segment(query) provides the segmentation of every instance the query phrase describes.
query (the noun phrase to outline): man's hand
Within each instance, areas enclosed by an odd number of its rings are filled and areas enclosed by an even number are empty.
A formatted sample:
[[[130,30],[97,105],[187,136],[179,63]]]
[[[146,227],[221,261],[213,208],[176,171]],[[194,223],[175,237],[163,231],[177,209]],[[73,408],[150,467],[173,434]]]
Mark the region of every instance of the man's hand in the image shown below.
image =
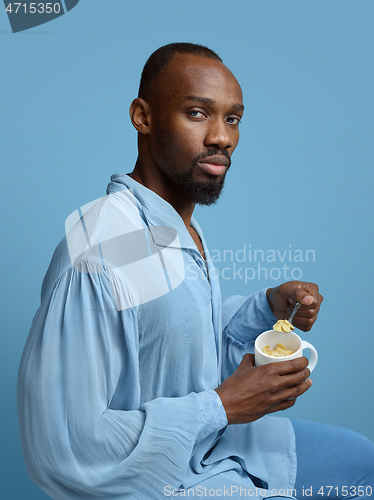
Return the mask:
[[[317,318],[320,307],[324,297],[319,293],[319,289],[316,284],[297,281],[289,281],[275,288],[269,288],[266,293],[269,304],[274,316],[278,319],[288,319],[296,302],[300,302],[302,305],[298,311],[292,323],[296,327],[304,331],[309,331],[312,327]]]
[[[312,384],[311,379],[306,380],[310,375],[307,358],[303,357],[292,360],[272,363],[258,367],[254,367],[254,355],[246,354],[235,372],[222,383],[216,390],[224,406],[229,424],[248,423],[256,420],[267,414],[290,408],[295,404],[296,398],[308,390]]]

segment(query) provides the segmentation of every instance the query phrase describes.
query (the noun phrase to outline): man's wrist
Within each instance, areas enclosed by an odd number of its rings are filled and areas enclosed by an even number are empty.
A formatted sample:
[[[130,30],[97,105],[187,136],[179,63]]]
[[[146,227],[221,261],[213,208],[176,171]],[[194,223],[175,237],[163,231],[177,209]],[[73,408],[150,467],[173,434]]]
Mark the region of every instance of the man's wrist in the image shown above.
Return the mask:
[[[270,308],[273,313],[273,304],[271,298],[271,294],[274,289],[275,288],[268,288],[266,291],[266,297]]]

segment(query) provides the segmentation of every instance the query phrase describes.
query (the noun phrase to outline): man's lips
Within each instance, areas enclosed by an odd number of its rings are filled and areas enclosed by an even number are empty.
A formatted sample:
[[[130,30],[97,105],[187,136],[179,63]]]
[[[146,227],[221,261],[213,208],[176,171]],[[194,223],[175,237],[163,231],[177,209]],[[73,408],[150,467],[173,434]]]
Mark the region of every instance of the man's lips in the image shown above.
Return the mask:
[[[229,166],[229,160],[224,156],[217,155],[215,156],[210,156],[203,159],[198,163],[203,170],[208,173],[212,175],[217,175],[217,176],[221,175],[225,173]]]

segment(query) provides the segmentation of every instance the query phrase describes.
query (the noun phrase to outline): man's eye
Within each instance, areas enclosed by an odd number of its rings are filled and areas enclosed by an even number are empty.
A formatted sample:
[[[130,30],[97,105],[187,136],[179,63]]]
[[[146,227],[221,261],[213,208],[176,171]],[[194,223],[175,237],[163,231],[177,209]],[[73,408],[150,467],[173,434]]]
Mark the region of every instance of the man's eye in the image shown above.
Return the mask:
[[[241,120],[240,118],[234,117],[228,117],[227,120],[230,123],[235,124],[239,124]]]
[[[190,111],[189,112],[190,116],[197,117],[204,116],[202,112],[197,110],[192,110]]]

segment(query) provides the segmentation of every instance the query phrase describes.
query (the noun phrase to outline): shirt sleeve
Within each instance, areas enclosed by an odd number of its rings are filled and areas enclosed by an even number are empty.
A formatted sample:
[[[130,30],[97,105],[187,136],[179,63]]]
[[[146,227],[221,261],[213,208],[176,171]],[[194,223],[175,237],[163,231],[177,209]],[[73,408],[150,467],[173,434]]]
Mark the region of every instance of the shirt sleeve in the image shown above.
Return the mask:
[[[255,340],[259,334],[272,328],[274,324],[277,320],[271,310],[266,295],[266,288],[247,297],[237,296],[229,297],[223,300],[223,377],[226,378],[234,372],[238,366],[244,354],[248,352],[253,353]]]
[[[223,320],[226,356],[223,366],[227,376],[234,371],[240,362],[244,354],[253,350],[254,342],[257,336],[264,331],[271,328],[276,320],[271,310],[266,297],[266,288],[248,297],[236,296],[231,296],[223,301]],[[196,442],[200,441],[208,435],[218,431],[228,425],[226,413],[218,395],[214,390],[201,392],[197,394],[199,399],[200,407],[200,425]]]
[[[199,430],[197,436],[196,443],[202,441],[205,437],[222,429],[228,425],[228,423],[225,410],[219,396],[215,390],[209,390],[197,394],[200,405],[200,415]]]
[[[135,311],[130,308],[126,314],[117,310],[107,278],[104,273],[79,272],[71,270],[61,276],[44,299],[35,317],[21,360],[18,381],[18,412],[21,437],[25,460],[31,477],[51,498],[71,500],[85,498],[93,498],[109,500],[124,498],[143,500],[163,497],[165,486],[176,488],[181,484],[187,469],[198,431],[200,403],[196,393],[174,398],[158,398],[139,407],[138,359]]]

